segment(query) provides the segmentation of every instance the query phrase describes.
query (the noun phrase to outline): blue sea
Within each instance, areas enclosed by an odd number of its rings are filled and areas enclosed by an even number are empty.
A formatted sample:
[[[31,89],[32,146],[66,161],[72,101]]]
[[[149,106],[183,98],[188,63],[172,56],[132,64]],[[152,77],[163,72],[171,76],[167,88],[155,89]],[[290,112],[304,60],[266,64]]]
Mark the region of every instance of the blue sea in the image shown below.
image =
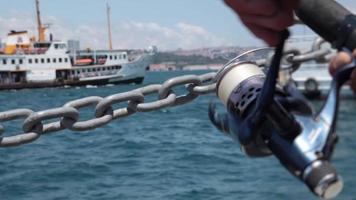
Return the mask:
[[[33,143],[13,148],[0,148],[0,200],[109,200],[128,199],[167,200],[213,200],[222,199],[231,200],[244,199],[249,200],[272,199],[317,199],[304,184],[289,174],[274,157],[252,159],[244,156],[240,151],[239,144],[219,132],[208,120],[208,105],[215,95],[208,95],[200,97],[190,104],[148,113],[137,113],[127,118],[116,120],[105,126],[92,131],[76,132],[66,130],[43,136]],[[28,108],[38,111],[61,106],[68,101],[88,96],[105,96],[134,89],[143,85],[117,85],[92,88],[54,88],[13,91],[2,91],[0,97],[0,111],[17,108]],[[344,189],[337,199],[347,200],[356,199],[356,136],[355,132],[356,100],[342,100],[337,129],[340,139],[334,154],[333,163],[344,180]],[[188,72],[149,72],[143,84],[161,83],[170,77],[181,75]],[[5,136],[21,132],[22,119],[9,123],[5,123]],[[93,109],[85,109],[81,114],[81,119],[89,119],[93,114]],[[183,88],[177,88],[177,93],[183,93]],[[314,102],[316,106],[320,106],[322,102]],[[205,73],[201,71],[188,73]]]

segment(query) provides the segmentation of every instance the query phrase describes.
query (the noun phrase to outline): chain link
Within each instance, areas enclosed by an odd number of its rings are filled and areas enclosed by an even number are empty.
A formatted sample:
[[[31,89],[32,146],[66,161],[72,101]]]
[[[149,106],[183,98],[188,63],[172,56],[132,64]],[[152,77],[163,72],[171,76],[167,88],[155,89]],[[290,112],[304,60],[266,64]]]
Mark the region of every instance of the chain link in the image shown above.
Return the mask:
[[[61,123],[65,127],[70,130],[75,131],[85,131],[94,129],[102,126],[105,125],[110,122],[113,118],[113,111],[111,107],[109,107],[102,116],[84,121],[73,121],[71,118],[65,117],[62,118]],[[67,103],[62,107],[71,107],[77,109],[84,108],[90,106],[97,106],[103,99],[102,97],[94,96],[90,97],[88,97],[76,100]]]
[[[300,66],[304,63],[312,61],[316,61],[318,63],[325,63],[329,62],[333,55],[332,49],[328,48],[323,48],[323,44],[328,44],[326,41],[321,38],[316,38],[310,50],[306,52],[302,52],[298,49],[294,48],[287,49],[284,53],[284,62],[288,63],[289,64],[289,68],[294,72],[299,69]]]
[[[170,93],[167,97],[153,102],[139,103],[136,108],[138,112],[148,112],[165,108],[173,105],[176,99],[176,94],[172,93]],[[156,93],[157,93],[158,96],[160,89],[161,91],[162,85],[149,85],[145,87],[138,89],[143,95],[150,95]]]
[[[34,141],[40,137],[42,130],[42,125],[38,125],[33,129],[36,130],[32,132],[32,131],[25,133],[18,134],[14,136],[4,137],[1,138],[0,143],[0,147],[7,147],[16,146]],[[14,109],[16,110],[11,110],[4,112],[0,113],[0,122],[4,122],[14,120],[21,118],[26,118],[30,116],[30,115],[34,113],[32,110],[26,109]],[[4,130],[4,128],[2,125],[1,128],[1,134]]]
[[[186,104],[194,100],[201,95],[214,93],[216,89],[215,72],[199,75],[186,75],[172,78],[166,81],[162,84],[152,84],[130,91],[111,95],[106,97],[92,96],[67,102],[62,107],[45,110],[37,112],[27,109],[18,109],[0,112],[0,122],[5,122],[25,118],[22,129],[23,133],[16,134],[11,136],[4,136],[0,137],[0,147],[8,147],[17,146],[35,141],[42,135],[57,132],[66,129],[78,132],[92,130],[105,125],[116,119],[122,118],[140,112],[147,112],[159,110],[163,108],[171,107]],[[297,49],[291,49],[285,52],[285,62],[288,62],[294,70],[298,69],[301,64],[308,61],[315,60],[319,62],[327,62],[327,57],[332,51],[320,48],[325,41],[319,40],[313,44],[312,50],[303,54]],[[83,121],[79,121],[80,110],[87,107],[95,107],[93,118]],[[187,94],[179,95],[174,92],[174,87],[185,86]],[[158,96],[157,100],[146,103],[146,97],[154,94]],[[259,65],[267,65],[268,59],[257,60]],[[112,108],[117,104],[123,104],[124,102],[128,105],[116,109]],[[0,124],[0,134],[6,131],[4,127]],[[45,123],[46,120],[52,120],[55,119],[60,119],[57,121],[49,123]]]

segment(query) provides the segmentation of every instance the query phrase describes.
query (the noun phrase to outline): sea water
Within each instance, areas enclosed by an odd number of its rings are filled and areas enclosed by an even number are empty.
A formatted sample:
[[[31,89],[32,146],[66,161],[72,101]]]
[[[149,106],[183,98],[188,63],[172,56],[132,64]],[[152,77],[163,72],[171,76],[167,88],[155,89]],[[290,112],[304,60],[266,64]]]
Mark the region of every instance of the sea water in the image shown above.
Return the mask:
[[[219,132],[208,120],[208,105],[215,95],[205,95],[186,105],[147,113],[138,113],[126,118],[116,120],[103,127],[88,132],[75,132],[66,130],[43,136],[33,143],[13,148],[0,148],[0,200],[7,200],[91,200],[144,199],[157,200],[164,199],[181,200],[185,199],[202,200],[224,199],[228,200],[245,199],[249,200],[270,199],[317,199],[306,186],[287,172],[274,157],[258,159],[247,158],[240,152],[239,144]],[[18,108],[29,108],[37,111],[61,106],[68,101],[88,96],[106,96],[154,83],[161,83],[170,77],[181,75],[187,72],[152,72],[147,74],[143,85],[119,85],[94,88],[55,88],[13,91],[2,91],[0,97],[0,111]],[[344,179],[345,187],[337,199],[356,199],[356,136],[355,132],[356,110],[356,100],[342,100],[337,129],[340,139],[332,159],[335,167]],[[21,132],[22,119],[4,124],[6,129],[5,136]],[[89,119],[93,114],[93,108],[81,110],[81,119]],[[179,87],[175,89],[180,94],[184,93],[184,88]],[[152,96],[149,100],[154,100],[157,96]],[[319,107],[322,102],[314,102]]]

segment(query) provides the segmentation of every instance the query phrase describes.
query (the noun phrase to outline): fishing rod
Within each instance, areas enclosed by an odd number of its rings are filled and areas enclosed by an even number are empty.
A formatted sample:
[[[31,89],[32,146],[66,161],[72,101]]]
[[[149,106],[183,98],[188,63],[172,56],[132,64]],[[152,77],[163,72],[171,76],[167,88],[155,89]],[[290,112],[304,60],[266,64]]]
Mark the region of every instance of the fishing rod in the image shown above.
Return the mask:
[[[356,60],[337,71],[333,78],[328,96],[323,106],[316,114],[310,104],[291,82],[282,87],[277,82],[285,42],[290,33],[286,30],[281,32],[280,41],[276,49],[267,73],[263,72],[256,62],[237,61],[229,63],[217,73],[217,95],[227,109],[227,113],[219,114],[215,108],[215,104],[210,104],[209,111],[209,118],[218,129],[240,142],[242,151],[250,157],[263,157],[272,155],[276,156],[284,167],[308,186],[313,193],[322,198],[329,199],[335,197],[342,191],[343,181],[330,161],[338,137],[335,132],[339,103],[339,92],[342,85],[349,80],[351,73],[356,67]],[[350,52],[356,48],[356,16],[333,0],[301,0],[296,14],[304,23],[339,50]]]

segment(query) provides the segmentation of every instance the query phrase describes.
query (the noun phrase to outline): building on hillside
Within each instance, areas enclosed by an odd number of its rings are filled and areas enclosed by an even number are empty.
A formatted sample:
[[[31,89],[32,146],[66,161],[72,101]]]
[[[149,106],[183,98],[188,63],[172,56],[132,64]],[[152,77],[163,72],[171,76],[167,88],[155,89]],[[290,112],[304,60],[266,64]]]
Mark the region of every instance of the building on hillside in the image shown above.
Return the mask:
[[[216,71],[222,68],[223,66],[223,64],[208,64],[204,65],[188,65],[183,67],[183,70],[190,70],[188,71],[193,70],[214,70]]]
[[[178,69],[175,62],[168,62],[164,63],[156,64],[151,64],[149,68],[150,71],[173,71]]]

